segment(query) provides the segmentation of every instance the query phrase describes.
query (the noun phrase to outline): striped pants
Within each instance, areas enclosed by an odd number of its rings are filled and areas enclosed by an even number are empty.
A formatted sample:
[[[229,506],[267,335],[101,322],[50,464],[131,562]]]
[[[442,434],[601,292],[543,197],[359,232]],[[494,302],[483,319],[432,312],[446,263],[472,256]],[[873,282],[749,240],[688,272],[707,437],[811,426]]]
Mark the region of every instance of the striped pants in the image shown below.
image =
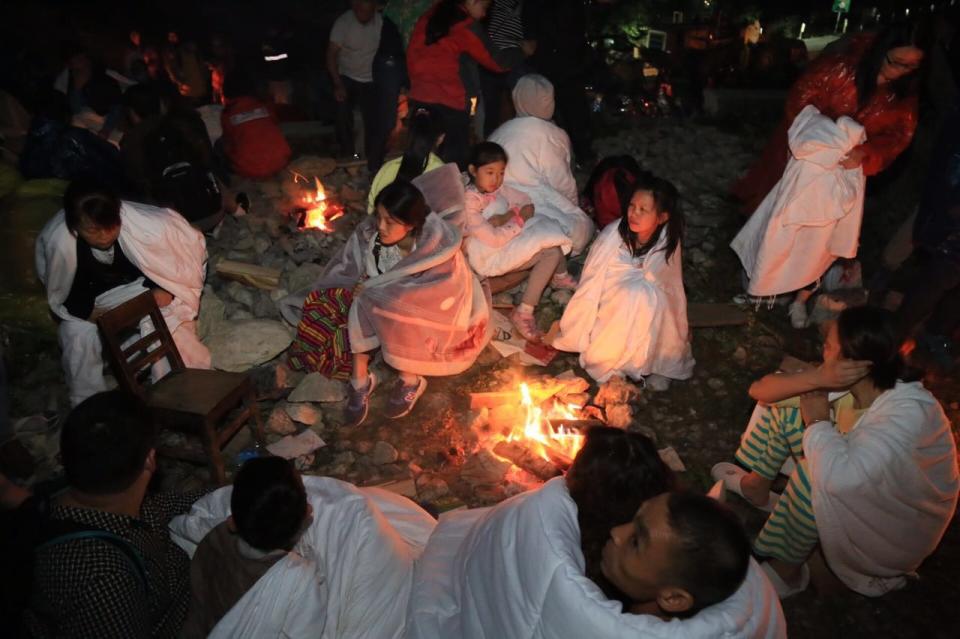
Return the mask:
[[[811,498],[811,488],[802,448],[804,427],[799,408],[772,405],[758,408],[755,422],[744,438],[735,456],[736,460],[762,477],[773,481],[789,456],[794,458],[796,466],[780,499],[754,543],[754,549],[758,555],[770,557],[791,563],[804,563],[819,542]]]

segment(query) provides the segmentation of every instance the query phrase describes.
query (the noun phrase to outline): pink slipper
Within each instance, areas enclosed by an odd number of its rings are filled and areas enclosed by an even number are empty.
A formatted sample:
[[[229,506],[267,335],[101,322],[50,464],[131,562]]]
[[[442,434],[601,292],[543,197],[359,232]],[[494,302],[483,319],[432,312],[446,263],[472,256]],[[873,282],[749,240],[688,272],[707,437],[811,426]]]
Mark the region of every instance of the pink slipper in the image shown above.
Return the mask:
[[[722,462],[712,466],[711,475],[720,485],[711,490],[711,496],[715,496],[718,500],[723,501],[723,495],[725,491],[731,491],[743,498],[751,505],[765,512],[771,512],[778,502],[780,495],[771,491],[765,504],[761,505],[755,504],[744,497],[741,487],[741,480],[749,473],[735,463]],[[716,491],[717,495],[712,494]]]

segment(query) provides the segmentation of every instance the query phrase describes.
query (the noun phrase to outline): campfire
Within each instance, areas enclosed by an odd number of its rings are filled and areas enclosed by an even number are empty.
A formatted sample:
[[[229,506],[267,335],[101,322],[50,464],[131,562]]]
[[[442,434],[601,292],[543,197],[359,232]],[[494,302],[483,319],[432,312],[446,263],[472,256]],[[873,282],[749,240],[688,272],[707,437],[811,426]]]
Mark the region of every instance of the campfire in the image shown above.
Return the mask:
[[[506,461],[542,481],[565,472],[584,443],[585,433],[588,428],[603,423],[583,407],[586,401],[584,382],[577,378],[566,380],[553,378],[539,381],[526,380],[519,383],[514,390],[471,394],[471,408],[480,410],[476,423],[489,433],[484,444],[496,457]]]
[[[299,210],[301,214],[300,227],[315,229],[325,232],[329,232],[333,230],[329,223],[345,214],[343,207],[328,200],[324,187],[319,178],[313,177],[315,191],[308,190],[304,192]],[[293,177],[295,183],[303,182],[309,185],[310,180],[302,175],[294,172]]]

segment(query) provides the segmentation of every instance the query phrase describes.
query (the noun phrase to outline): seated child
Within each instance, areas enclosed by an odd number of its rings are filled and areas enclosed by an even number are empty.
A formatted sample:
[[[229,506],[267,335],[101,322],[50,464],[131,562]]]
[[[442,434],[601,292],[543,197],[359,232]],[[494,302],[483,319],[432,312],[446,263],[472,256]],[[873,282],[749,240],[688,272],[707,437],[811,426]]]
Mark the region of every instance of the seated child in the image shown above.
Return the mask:
[[[315,637],[327,639],[373,638],[400,639],[403,633],[414,564],[437,522],[409,499],[378,488],[360,488],[332,478],[309,476],[301,478],[284,459],[268,458],[249,461],[237,475],[237,484],[216,490],[197,501],[188,514],[175,518],[169,526],[172,539],[195,559],[191,567],[198,596],[193,602],[203,608],[191,610],[204,624],[191,626],[204,634],[213,622],[210,638],[257,639],[264,637]]]
[[[508,159],[503,147],[491,142],[484,142],[474,146],[468,166],[471,182],[465,194],[465,250],[471,266],[481,277],[494,277],[517,271],[530,270],[522,300],[511,314],[510,320],[524,339],[537,343],[543,337],[536,325],[534,310],[548,284],[555,289],[575,289],[578,282],[567,273],[565,257],[571,250],[572,242],[557,222],[545,216],[535,216],[534,206],[527,195],[502,183]]]
[[[441,518],[416,569],[408,619],[406,639],[532,637],[590,637],[594,639],[619,639],[623,637],[683,638],[734,637],[744,638],[785,638],[785,623],[775,591],[749,556],[749,543],[735,516],[708,498],[671,492],[672,477],[651,442],[642,435],[601,427],[591,430],[567,477],[552,479],[541,487],[488,508],[449,513]]]
[[[685,223],[676,188],[665,180],[646,174],[622,193],[630,193],[630,198],[622,201],[623,215],[619,223],[607,225],[590,249],[577,290],[565,310],[560,322],[560,334],[552,345],[555,349],[580,353],[580,364],[594,379],[603,382],[616,375],[645,380],[655,390],[667,389],[670,379],[688,379],[692,374],[694,362],[689,341],[685,292],[682,279],[681,244]]]
[[[298,334],[290,353],[290,363],[294,368],[314,370],[333,378],[350,378],[347,424],[358,425],[367,418],[370,397],[380,381],[368,368],[373,352],[379,347],[385,362],[400,373],[389,400],[385,416],[394,420],[410,413],[427,386],[425,375],[457,375],[471,366],[490,338],[489,307],[478,278],[469,268],[461,250],[461,231],[428,210],[423,194],[409,182],[395,181],[381,191],[376,200],[377,215],[362,220],[342,250],[331,260],[305,300],[297,293],[282,302],[284,315],[298,325]]]
[[[261,457],[246,462],[235,478],[230,501],[230,516],[210,531],[199,544],[191,561],[191,601],[189,613],[182,632],[183,637],[207,637],[219,621],[267,571],[291,550],[304,530],[312,521],[312,507],[308,504],[302,479],[290,461],[277,457]]]
[[[444,136],[441,119],[435,112],[424,106],[416,110],[410,119],[407,146],[402,156],[385,162],[373,179],[368,196],[367,214],[374,214],[376,197],[384,187],[398,179],[412,182],[416,177],[440,167],[445,163],[434,153],[443,142]]]

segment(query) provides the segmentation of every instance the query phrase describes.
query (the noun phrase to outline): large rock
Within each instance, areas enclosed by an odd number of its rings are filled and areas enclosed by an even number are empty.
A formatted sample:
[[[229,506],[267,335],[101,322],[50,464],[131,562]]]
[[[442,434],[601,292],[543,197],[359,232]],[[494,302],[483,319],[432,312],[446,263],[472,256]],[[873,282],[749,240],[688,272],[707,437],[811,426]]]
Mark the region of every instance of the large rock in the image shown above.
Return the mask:
[[[323,425],[322,413],[310,403],[288,403],[283,406],[284,410],[293,421],[304,424],[309,426],[322,427]]]
[[[288,167],[289,170],[297,173],[307,178],[317,177],[322,178],[334,172],[337,167],[337,162],[334,158],[305,155],[294,160]]]
[[[216,332],[219,325],[224,321],[225,315],[225,304],[213,291],[210,287],[205,287],[201,298],[198,319],[198,335],[201,340],[205,340]]]
[[[282,322],[270,320],[245,319],[234,321],[225,321],[218,325],[215,332],[207,337],[205,343],[211,352],[214,368],[234,372],[244,372],[254,366],[271,360],[288,348],[293,340],[293,334]]]
[[[388,442],[382,441],[378,441],[375,445],[373,450],[372,459],[374,465],[380,466],[392,463],[398,460],[399,454],[396,448]]]
[[[287,412],[281,406],[277,406],[271,413],[267,421],[267,429],[271,432],[281,435],[288,435],[296,433],[297,428],[294,422]]]
[[[329,379],[318,373],[311,373],[306,376],[289,396],[287,401],[294,402],[337,402],[347,399],[347,390],[344,382]]]
[[[285,275],[286,280],[285,287],[288,291],[295,292],[312,286],[314,282],[318,279],[323,270],[321,265],[313,263],[304,263]]]

